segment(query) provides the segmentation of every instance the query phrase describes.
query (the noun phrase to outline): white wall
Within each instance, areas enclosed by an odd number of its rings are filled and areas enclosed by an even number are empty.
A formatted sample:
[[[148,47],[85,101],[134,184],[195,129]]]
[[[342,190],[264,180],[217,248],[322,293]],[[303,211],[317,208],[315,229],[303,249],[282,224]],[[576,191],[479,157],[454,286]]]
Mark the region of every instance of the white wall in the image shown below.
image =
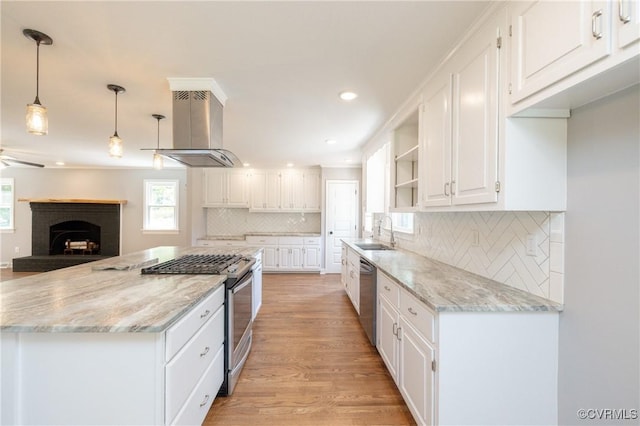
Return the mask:
[[[568,123],[568,205],[566,214],[565,299],[565,309],[560,318],[559,367],[559,424],[638,424],[639,419],[611,421],[601,418],[579,420],[577,414],[578,409],[614,409],[623,410],[640,409],[640,176],[639,168],[640,157],[640,89],[636,86],[573,111]]]
[[[9,262],[15,257],[31,255],[31,210],[28,202],[18,202],[18,198],[61,198],[126,200],[127,204],[122,207],[122,254],[128,253],[160,245],[176,245],[183,246],[189,244],[190,232],[190,222],[186,208],[189,188],[186,169],[167,169],[160,171],[149,169],[42,169],[13,167],[2,170],[2,177],[14,178],[15,186],[15,233],[3,232],[0,236],[0,262]],[[142,234],[143,210],[143,179],[178,179],[180,183],[180,233],[171,235],[165,234]],[[15,255],[15,247],[19,247],[20,253]]]

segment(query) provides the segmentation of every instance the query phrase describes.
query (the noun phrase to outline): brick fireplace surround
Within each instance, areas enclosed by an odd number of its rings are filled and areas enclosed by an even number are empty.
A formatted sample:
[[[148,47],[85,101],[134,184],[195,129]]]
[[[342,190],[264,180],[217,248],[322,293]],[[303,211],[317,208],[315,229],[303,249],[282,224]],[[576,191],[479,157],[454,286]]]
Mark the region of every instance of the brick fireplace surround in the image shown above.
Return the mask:
[[[32,256],[17,258],[13,259],[13,270],[17,272],[43,272],[93,261],[119,255],[120,247],[120,223],[121,207],[126,202],[117,200],[20,200],[30,202],[32,214]],[[93,230],[91,241],[99,244],[99,249],[91,254],[80,252],[72,254],[62,254],[61,248],[66,239],[78,239],[83,240],[88,237],[80,231],[71,231],[66,234],[51,230],[64,223],[75,224],[85,224]]]

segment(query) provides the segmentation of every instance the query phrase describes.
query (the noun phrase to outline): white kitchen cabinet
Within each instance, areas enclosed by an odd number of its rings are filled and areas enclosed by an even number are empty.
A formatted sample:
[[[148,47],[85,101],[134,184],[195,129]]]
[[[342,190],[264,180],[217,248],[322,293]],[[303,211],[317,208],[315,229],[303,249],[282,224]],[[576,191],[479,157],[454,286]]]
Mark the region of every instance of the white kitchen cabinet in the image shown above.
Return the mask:
[[[640,3],[636,0],[620,0],[615,2],[613,15],[614,27],[617,33],[617,48],[626,48],[640,40]]]
[[[341,282],[344,287],[345,287],[345,292],[347,287],[348,272],[347,265],[348,265],[347,260],[347,248],[344,242],[341,246]]]
[[[321,258],[322,254],[321,245],[321,237],[305,237],[303,240],[303,253],[302,269],[309,271],[319,271],[321,266]]]
[[[249,207],[249,175],[244,169],[224,169],[212,168],[203,170],[204,177],[203,181],[204,197],[203,205],[206,207],[222,207],[245,208]]]
[[[8,424],[202,424],[224,379],[224,286],[223,284],[168,329],[161,332],[110,332],[0,333],[3,363],[2,368],[3,391],[11,392],[12,407],[2,407],[2,422]],[[8,358],[14,361],[10,364],[4,364]]]
[[[269,272],[276,271],[279,265],[278,238],[277,236],[254,236],[250,235],[246,237],[247,245],[263,248],[262,259],[263,272]]]
[[[253,275],[252,292],[252,320],[256,321],[255,320],[257,314],[261,307],[262,303],[262,286],[263,288],[262,279],[262,274],[263,270],[262,261],[262,253],[258,252],[254,257],[256,261],[252,268]]]
[[[280,211],[281,207],[281,191],[280,175],[278,171],[258,170],[253,170],[250,175],[250,200],[250,210],[255,211]]]
[[[246,240],[242,239],[243,240],[237,239],[226,240],[220,239],[197,239],[195,246],[200,247],[242,247],[247,245]]]
[[[506,94],[503,80],[507,67],[504,49],[508,10],[503,6],[492,13],[468,38],[426,83],[422,92],[423,112],[421,124],[419,206],[424,211],[519,210],[531,210],[562,211],[566,209],[566,120],[561,118],[506,117],[501,100]]]
[[[360,299],[359,290],[360,268],[360,257],[357,252],[347,247],[347,283],[345,289],[357,313],[360,313],[359,302],[359,297]]]
[[[279,255],[279,270],[284,271],[297,271],[302,269],[303,259],[303,237],[280,237],[278,245]]]
[[[610,54],[611,32],[609,27],[611,20],[609,3],[605,1],[547,1],[537,0],[525,2],[511,2],[511,15],[513,55],[512,60],[511,102],[517,102]]]
[[[263,270],[266,272],[299,272],[320,271],[320,261],[322,254],[320,243],[320,237],[280,236],[247,236],[247,244],[252,246],[263,247]]]
[[[557,423],[557,366],[558,312],[435,312],[384,273],[378,269],[377,348],[418,425],[445,424],[552,424]]]
[[[288,212],[321,212],[320,199],[320,169],[285,169],[283,170],[254,170],[251,174],[251,211]]]
[[[498,196],[496,189],[498,178],[498,153],[499,87],[501,52],[499,39],[505,22],[494,20],[479,31],[459,50],[436,76],[427,83],[423,95],[423,136],[421,147],[422,181],[420,185],[421,207],[443,206],[495,202]]]

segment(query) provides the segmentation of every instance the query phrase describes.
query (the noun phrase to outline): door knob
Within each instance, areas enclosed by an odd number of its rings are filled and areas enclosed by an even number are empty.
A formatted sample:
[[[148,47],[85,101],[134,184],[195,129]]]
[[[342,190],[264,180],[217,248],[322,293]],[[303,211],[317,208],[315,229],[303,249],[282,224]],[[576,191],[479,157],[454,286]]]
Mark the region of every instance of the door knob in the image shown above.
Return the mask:
[[[329,235],[333,235],[333,231],[329,231]]]

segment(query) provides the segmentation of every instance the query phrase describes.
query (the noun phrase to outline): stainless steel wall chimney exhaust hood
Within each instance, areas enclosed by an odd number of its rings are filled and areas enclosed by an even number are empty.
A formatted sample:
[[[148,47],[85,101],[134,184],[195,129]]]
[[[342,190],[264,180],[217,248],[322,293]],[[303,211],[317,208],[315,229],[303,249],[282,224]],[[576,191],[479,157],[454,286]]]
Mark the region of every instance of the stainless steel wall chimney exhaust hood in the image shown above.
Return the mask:
[[[190,167],[233,167],[240,166],[241,162],[232,152],[222,148],[223,105],[210,90],[176,90],[171,92],[173,97],[173,149],[157,149],[158,153]]]

